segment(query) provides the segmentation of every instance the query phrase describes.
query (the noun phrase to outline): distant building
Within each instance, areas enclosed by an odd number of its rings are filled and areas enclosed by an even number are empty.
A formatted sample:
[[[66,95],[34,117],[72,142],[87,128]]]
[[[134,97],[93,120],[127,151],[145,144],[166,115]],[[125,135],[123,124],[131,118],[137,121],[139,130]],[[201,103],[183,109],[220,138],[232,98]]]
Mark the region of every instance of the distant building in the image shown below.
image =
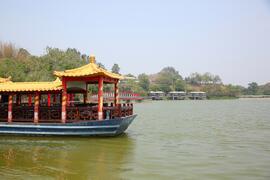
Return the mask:
[[[152,100],[163,100],[164,96],[165,96],[165,93],[161,91],[150,91],[149,96]]]
[[[196,92],[189,92],[188,96],[190,99],[197,100],[201,100],[206,99],[206,92],[198,91]]]
[[[186,97],[186,92],[182,91],[172,91],[167,94],[168,99],[173,100],[184,100]]]

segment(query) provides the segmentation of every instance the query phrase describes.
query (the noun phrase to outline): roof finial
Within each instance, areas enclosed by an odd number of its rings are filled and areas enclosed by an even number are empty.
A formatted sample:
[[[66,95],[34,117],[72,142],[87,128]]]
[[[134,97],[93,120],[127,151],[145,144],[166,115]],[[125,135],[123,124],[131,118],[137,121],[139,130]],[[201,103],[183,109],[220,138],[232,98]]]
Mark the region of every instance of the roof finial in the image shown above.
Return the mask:
[[[96,63],[95,56],[94,55],[90,55],[89,59],[90,61],[90,63],[94,63],[95,64]]]

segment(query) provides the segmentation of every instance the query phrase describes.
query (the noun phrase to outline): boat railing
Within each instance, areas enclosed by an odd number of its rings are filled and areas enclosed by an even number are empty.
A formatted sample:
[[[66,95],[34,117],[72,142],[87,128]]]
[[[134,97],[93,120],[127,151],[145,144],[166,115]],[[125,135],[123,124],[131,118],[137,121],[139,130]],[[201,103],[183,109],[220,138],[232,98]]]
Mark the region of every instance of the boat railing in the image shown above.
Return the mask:
[[[70,106],[68,107],[67,108],[67,122],[71,122],[85,120],[97,120],[98,118],[98,107],[96,106],[91,107],[87,106]],[[131,104],[124,104],[120,105],[120,104],[117,106],[107,106],[103,107],[103,119],[114,119],[120,117],[125,117],[133,114],[133,105]]]
[[[80,106],[72,107],[74,106],[70,106],[68,107],[67,108],[67,122],[71,122],[83,120],[93,120],[97,119],[97,111],[98,111],[97,107]]]
[[[8,118],[8,105],[6,104],[1,104],[0,107],[0,122],[6,122],[7,118]]]
[[[13,105],[12,110],[12,116],[13,122],[33,122],[34,116],[34,106],[25,106],[21,104],[17,105]]]
[[[39,122],[49,123],[52,122],[61,122],[61,108],[60,104],[59,106],[46,106],[44,105],[39,107]]]
[[[68,123],[87,120],[98,120],[98,107],[95,105],[92,106],[87,104],[81,104],[77,106],[67,106],[67,121]],[[109,104],[104,104],[103,111],[103,119],[112,119],[129,116],[133,114],[133,104],[120,104],[116,106],[112,104],[108,105]],[[27,104],[12,104],[12,122],[34,122],[34,108],[33,104],[29,105]],[[39,123],[61,123],[61,105],[49,106],[43,105],[39,105]],[[3,103],[0,107],[0,122],[6,122],[8,117],[8,105],[3,105]]]

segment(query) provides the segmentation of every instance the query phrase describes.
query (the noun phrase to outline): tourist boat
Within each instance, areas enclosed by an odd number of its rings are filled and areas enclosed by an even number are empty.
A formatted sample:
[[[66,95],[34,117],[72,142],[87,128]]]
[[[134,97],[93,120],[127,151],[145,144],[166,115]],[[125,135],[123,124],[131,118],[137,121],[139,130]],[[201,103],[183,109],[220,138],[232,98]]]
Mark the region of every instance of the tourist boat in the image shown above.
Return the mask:
[[[94,56],[90,56],[89,64],[78,68],[62,71],[55,71],[56,80],[52,82],[12,82],[10,78],[0,78],[0,134],[33,135],[55,135],[78,136],[115,136],[123,133],[128,127],[137,115],[133,113],[133,104],[120,104],[119,99],[119,92],[118,87],[119,81],[124,78],[118,74],[112,73],[100,67],[96,64]],[[112,84],[114,87],[114,100],[110,103],[103,101],[103,84]],[[94,84],[98,85],[97,93],[98,92],[97,102],[88,102],[88,86]],[[81,99],[81,104],[77,99]]]
[[[150,91],[150,93],[148,94],[151,99],[154,100],[163,100],[165,96],[165,93],[161,91]]]

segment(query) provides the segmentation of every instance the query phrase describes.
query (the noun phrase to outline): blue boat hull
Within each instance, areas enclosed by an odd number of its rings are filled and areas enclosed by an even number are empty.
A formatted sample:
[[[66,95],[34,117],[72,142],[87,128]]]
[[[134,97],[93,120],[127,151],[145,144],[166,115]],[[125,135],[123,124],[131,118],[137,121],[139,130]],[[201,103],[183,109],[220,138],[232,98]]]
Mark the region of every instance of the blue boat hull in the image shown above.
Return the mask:
[[[84,121],[73,123],[69,123],[63,124],[59,123],[55,124],[49,123],[43,124],[21,123],[14,123],[10,124],[4,123],[0,123],[0,134],[28,135],[36,135],[59,136],[116,136],[121,134],[125,131],[135,118],[138,115],[130,115],[132,116],[123,117],[115,119],[104,120],[100,121]]]

